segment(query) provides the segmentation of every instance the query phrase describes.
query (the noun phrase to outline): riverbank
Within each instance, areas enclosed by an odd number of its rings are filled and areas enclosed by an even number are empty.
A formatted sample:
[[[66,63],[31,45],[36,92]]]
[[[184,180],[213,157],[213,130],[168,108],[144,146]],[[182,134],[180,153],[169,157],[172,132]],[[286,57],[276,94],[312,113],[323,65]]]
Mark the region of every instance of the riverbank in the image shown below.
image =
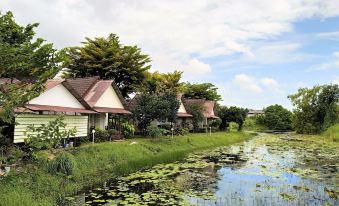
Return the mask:
[[[52,175],[48,173],[45,159],[52,155],[46,152],[42,152],[39,163],[32,163],[24,165],[18,172],[12,172],[6,177],[0,180],[0,205],[12,206],[21,205],[54,205],[57,203],[62,204],[63,198],[70,195],[77,193],[85,188],[89,188],[93,186],[101,183],[110,178],[128,174],[135,171],[153,166],[160,163],[168,163],[184,159],[190,152],[200,151],[220,146],[225,146],[247,140],[255,134],[233,132],[229,133],[221,132],[210,135],[208,134],[190,134],[184,137],[165,138],[160,138],[155,140],[142,138],[132,139],[122,142],[106,142],[93,145],[88,144],[78,148],[63,150],[71,155],[75,163],[74,173],[71,177],[67,177],[60,175]],[[54,151],[53,156],[62,151]]]

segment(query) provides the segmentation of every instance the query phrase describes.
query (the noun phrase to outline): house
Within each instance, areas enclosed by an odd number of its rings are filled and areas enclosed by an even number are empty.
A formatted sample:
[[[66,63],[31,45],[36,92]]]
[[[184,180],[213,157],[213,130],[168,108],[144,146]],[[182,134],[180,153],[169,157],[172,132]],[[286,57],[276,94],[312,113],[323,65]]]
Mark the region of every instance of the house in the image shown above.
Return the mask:
[[[208,126],[211,121],[220,118],[216,116],[214,112],[215,101],[208,100],[202,99],[184,99],[184,104],[189,105],[196,104],[201,105],[204,109],[203,113],[204,119],[200,124],[202,128]]]
[[[112,80],[101,80],[97,77],[91,77],[87,78],[83,78],[60,80],[47,80],[45,91],[35,98],[26,103],[23,107],[15,109],[16,115],[15,120],[17,124],[14,127],[14,143],[24,142],[27,137],[26,129],[28,125],[37,125],[46,124],[50,121],[55,119],[56,115],[63,114],[65,118],[64,121],[67,125],[66,129],[76,127],[77,131],[74,137],[84,137],[88,135],[92,128],[98,128],[102,129],[111,128],[120,129],[120,116],[131,113],[125,109],[126,104],[118,88]]]
[[[95,114],[89,114],[89,124],[90,128],[96,128],[105,129],[110,128],[120,130],[120,117],[124,115],[128,115],[132,113],[126,110],[127,106],[125,101],[116,85],[113,80],[99,80],[98,77],[90,77],[86,78],[66,79],[65,82],[66,87],[73,91],[78,99],[85,104],[92,110],[96,112]]]
[[[187,112],[184,104],[183,103],[183,96],[182,94],[178,94],[177,96],[177,100],[178,100],[180,104],[177,113],[176,122],[173,124],[180,125],[188,120],[193,116]],[[128,103],[128,105],[129,109],[133,109],[136,105],[139,98],[140,98],[140,94],[136,94]],[[165,121],[160,121],[156,120],[154,124],[159,125],[172,124],[171,122]]]
[[[26,128],[30,125],[39,125],[46,124],[50,121],[55,119],[56,115],[61,114],[65,115],[64,121],[67,125],[66,129],[70,129],[76,126],[77,130],[75,137],[83,137],[87,136],[88,132],[88,115],[96,112],[91,110],[88,106],[79,101],[74,95],[74,93],[65,86],[65,82],[62,80],[49,80],[46,84],[46,90],[42,94],[26,103],[22,108],[15,108],[16,115],[15,120],[17,124],[14,127],[14,143],[24,142],[24,139],[27,138]]]
[[[248,113],[247,112],[247,117],[251,117],[255,116],[262,115],[265,113],[263,112],[265,111],[261,110],[250,109]]]

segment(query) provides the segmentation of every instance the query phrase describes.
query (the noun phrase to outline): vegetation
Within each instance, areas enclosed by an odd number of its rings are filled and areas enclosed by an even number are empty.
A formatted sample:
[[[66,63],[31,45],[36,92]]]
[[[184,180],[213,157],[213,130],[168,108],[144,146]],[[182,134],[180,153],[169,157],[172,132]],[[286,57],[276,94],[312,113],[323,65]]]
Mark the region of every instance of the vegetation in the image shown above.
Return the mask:
[[[244,130],[247,131],[265,131],[269,129],[264,125],[262,124],[258,124],[258,120],[257,120],[259,116],[254,116],[250,117],[247,117],[244,122]]]
[[[195,132],[199,131],[199,127],[200,129],[199,123],[204,120],[204,116],[203,113],[205,110],[204,106],[196,103],[188,105],[186,105],[186,109],[188,113],[192,115],[192,121],[193,129]]]
[[[184,97],[190,99],[203,99],[216,101],[220,101],[222,100],[221,95],[219,95],[217,91],[218,89],[214,84],[208,83],[196,84],[186,83],[184,86]]]
[[[165,129],[157,127],[159,126],[152,124],[151,125],[147,127],[147,133],[150,137],[155,138],[166,135],[168,132],[169,134],[169,131]]]
[[[177,99],[176,94],[170,93],[166,93],[168,94],[160,95],[142,94],[138,97],[136,105],[132,110],[133,115],[138,122],[138,126],[141,131],[145,130],[149,126],[152,121],[156,120],[167,120],[171,122],[174,122],[180,103]]]
[[[339,142],[339,124],[336,124],[330,127],[325,131],[321,134],[321,136],[330,141],[337,142]]]
[[[242,130],[242,128],[248,112],[248,110],[243,108],[233,106],[229,107],[223,106],[225,107],[220,107],[219,112],[218,110],[218,115],[221,119],[221,123],[219,127],[220,129],[220,130],[224,131],[228,128],[230,123],[233,122],[237,123],[238,125],[238,131]]]
[[[273,130],[288,130],[292,129],[292,113],[280,105],[275,104],[268,107],[264,109],[264,115],[258,116],[256,120],[257,120],[257,123],[266,126],[268,129]]]
[[[36,37],[34,30],[38,25],[37,23],[22,26],[16,23],[13,15],[10,11],[4,14],[0,14],[0,78],[8,78],[8,82],[4,84],[0,84],[0,105],[1,109],[0,114],[0,121],[3,122],[12,123],[14,115],[14,108],[21,106],[31,99],[37,96],[43,91],[45,82],[50,78],[54,76],[59,69],[60,56],[59,56],[51,43],[45,43],[45,40]],[[18,79],[22,82],[17,82]]]
[[[125,138],[130,138],[134,135],[135,131],[134,125],[127,122],[126,122],[121,125],[122,129],[122,132]]]
[[[179,71],[170,72],[166,73],[160,73],[157,71],[153,73],[145,72],[146,78],[144,84],[138,89],[142,91],[141,92],[145,93],[156,94],[173,93],[177,94],[182,92],[183,90],[183,83],[180,82],[183,72]]]
[[[339,109],[338,105],[339,101],[339,89],[338,85],[325,85],[321,86],[316,86],[310,89],[304,88],[299,89],[297,93],[289,96],[289,98],[293,104],[296,108],[294,111],[293,126],[297,133],[313,134],[317,134],[324,131],[331,126],[338,122],[339,116]]]
[[[78,166],[74,168],[73,175],[68,178],[64,178],[64,175],[55,175],[51,174],[45,169],[48,165],[34,163],[34,166],[27,165],[21,169],[21,172],[12,172],[5,178],[1,180],[0,194],[1,204],[6,206],[19,205],[53,205],[57,202],[62,203],[65,196],[74,194],[86,187],[104,182],[109,178],[123,175],[148,167],[161,163],[167,163],[182,159],[192,152],[230,144],[248,139],[252,135],[244,133],[213,133],[211,137],[204,134],[190,134],[186,137],[160,138],[155,141],[151,141],[147,139],[134,139],[123,142],[111,142],[99,143],[94,145],[90,144],[79,148],[66,149],[64,152],[73,155],[74,163]],[[60,151],[55,150],[57,156]]]
[[[102,79],[113,79],[119,88],[123,96],[127,98],[129,94],[133,92],[138,86],[142,84],[145,79],[145,74],[144,72],[150,69],[150,57],[147,55],[142,53],[140,49],[136,46],[129,46],[121,44],[118,36],[114,34],[110,34],[106,39],[101,37],[93,39],[87,38],[82,47],[72,47],[67,50],[68,59],[64,61],[64,66],[70,69],[70,75],[74,77],[79,77],[98,76]]]
[[[55,175],[58,174],[63,174],[67,176],[69,176],[73,174],[74,168],[74,163],[70,154],[68,153],[60,153],[57,157],[48,164],[48,172]]]
[[[47,125],[42,125],[38,127],[31,125],[27,127],[27,134],[28,138],[24,140],[26,141],[25,142],[28,148],[29,148],[30,154],[34,156],[38,151],[53,148],[60,144],[61,140],[75,135],[76,131],[76,127],[69,130],[66,130],[66,124],[63,122],[64,118],[63,116],[59,116],[54,120],[50,121]]]

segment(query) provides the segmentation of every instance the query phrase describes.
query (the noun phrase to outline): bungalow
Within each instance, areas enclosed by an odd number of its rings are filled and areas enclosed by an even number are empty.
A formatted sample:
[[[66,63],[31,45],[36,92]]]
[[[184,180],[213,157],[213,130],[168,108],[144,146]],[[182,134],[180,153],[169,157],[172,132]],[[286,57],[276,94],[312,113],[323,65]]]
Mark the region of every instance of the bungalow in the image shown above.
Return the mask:
[[[76,127],[77,131],[75,137],[83,137],[87,136],[92,128],[99,128],[104,129],[108,127],[118,129],[120,124],[117,124],[112,120],[117,116],[123,115],[131,113],[124,108],[126,104],[119,90],[112,80],[100,80],[96,77],[90,77],[88,78],[83,78],[60,80],[49,80],[46,84],[46,89],[42,94],[26,103],[22,108],[17,108],[15,120],[17,124],[14,128],[14,143],[23,142],[26,137],[26,129],[28,125],[38,125],[45,124],[54,119],[58,113],[65,115],[65,123],[68,125],[66,129]]]
[[[214,112],[215,101],[208,100],[202,99],[184,99],[184,104],[189,105],[196,104],[201,105],[204,109],[203,114],[204,118],[201,122],[200,124],[202,128],[208,126],[211,121],[215,119],[216,119],[220,118],[216,116]]]
[[[250,109],[247,114],[247,117],[250,117],[262,115],[265,113],[263,112],[265,111],[261,110]]]
[[[132,114],[126,110],[127,106],[125,101],[116,85],[113,80],[99,80],[98,77],[87,77],[89,78],[66,79],[65,84],[68,88],[74,92],[79,101],[83,102],[88,105],[90,109],[96,112],[95,114],[89,114],[89,124],[90,128],[108,129],[108,128],[120,130],[120,116],[125,115]]]

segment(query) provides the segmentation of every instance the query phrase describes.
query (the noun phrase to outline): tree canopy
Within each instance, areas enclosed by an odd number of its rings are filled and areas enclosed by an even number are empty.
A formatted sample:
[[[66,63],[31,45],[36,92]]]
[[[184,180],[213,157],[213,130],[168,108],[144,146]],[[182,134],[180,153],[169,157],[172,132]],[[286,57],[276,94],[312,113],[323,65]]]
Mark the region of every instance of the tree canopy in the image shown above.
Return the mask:
[[[339,114],[339,110],[338,106],[339,100],[339,89],[338,85],[323,85],[321,86],[315,86],[312,88],[300,88],[297,93],[293,94],[288,97],[292,102],[295,107],[294,112],[293,122],[293,126],[298,133],[315,134],[324,131],[331,126],[338,122]]]
[[[177,111],[178,111],[180,104],[176,97],[176,94],[172,93],[168,93],[160,96],[152,94],[141,94],[137,99],[136,105],[132,110],[134,117],[138,122],[138,126],[140,130],[145,130],[149,126],[152,121],[156,120],[167,120],[171,122],[175,121]]]
[[[204,118],[203,112],[204,112],[206,108],[205,109],[203,105],[197,103],[193,103],[193,104],[186,105],[187,112],[192,115],[192,122],[194,132],[199,130],[199,124]]]
[[[264,109],[264,115],[260,116],[257,117],[257,122],[265,126],[269,129],[274,130],[290,130],[292,127],[292,113],[280,105],[276,104],[274,105],[268,106],[268,107]]]
[[[216,86],[211,83],[205,83],[197,84],[185,83],[184,86],[184,97],[190,99],[202,99],[218,101],[222,100],[221,95],[219,95],[217,91],[218,89]]]
[[[36,23],[23,26],[16,23],[13,15],[10,11],[2,15],[0,12],[0,78],[9,78],[0,84],[0,105],[1,109],[0,114],[0,120],[7,122],[11,122],[14,115],[14,108],[19,107],[31,99],[37,96],[43,91],[45,82],[56,74],[59,69],[60,57],[53,45],[40,38],[35,38],[35,34],[34,29],[39,25]],[[20,79],[20,83],[16,81]]]
[[[224,131],[225,130],[229,127],[229,123],[232,122],[234,122],[238,124],[238,130],[240,131],[242,128],[248,112],[248,109],[233,106],[229,107],[224,106],[219,108],[218,115],[221,119],[221,123],[219,127],[219,129]]]
[[[152,94],[175,93],[179,93],[182,92],[183,88],[183,84],[184,83],[180,82],[182,77],[183,72],[179,71],[170,72],[166,73],[161,73],[157,71],[152,73],[148,72],[145,72],[146,78],[145,83],[144,81],[143,86],[140,87],[140,91],[145,92]]]
[[[123,96],[126,97],[145,81],[145,71],[150,70],[150,57],[147,55],[142,53],[140,48],[136,46],[121,45],[118,35],[110,34],[106,39],[101,37],[92,39],[86,37],[86,40],[81,47],[74,47],[67,49],[68,58],[64,62],[64,66],[69,68],[70,76],[77,77],[99,76],[102,79],[113,79],[119,88]]]

